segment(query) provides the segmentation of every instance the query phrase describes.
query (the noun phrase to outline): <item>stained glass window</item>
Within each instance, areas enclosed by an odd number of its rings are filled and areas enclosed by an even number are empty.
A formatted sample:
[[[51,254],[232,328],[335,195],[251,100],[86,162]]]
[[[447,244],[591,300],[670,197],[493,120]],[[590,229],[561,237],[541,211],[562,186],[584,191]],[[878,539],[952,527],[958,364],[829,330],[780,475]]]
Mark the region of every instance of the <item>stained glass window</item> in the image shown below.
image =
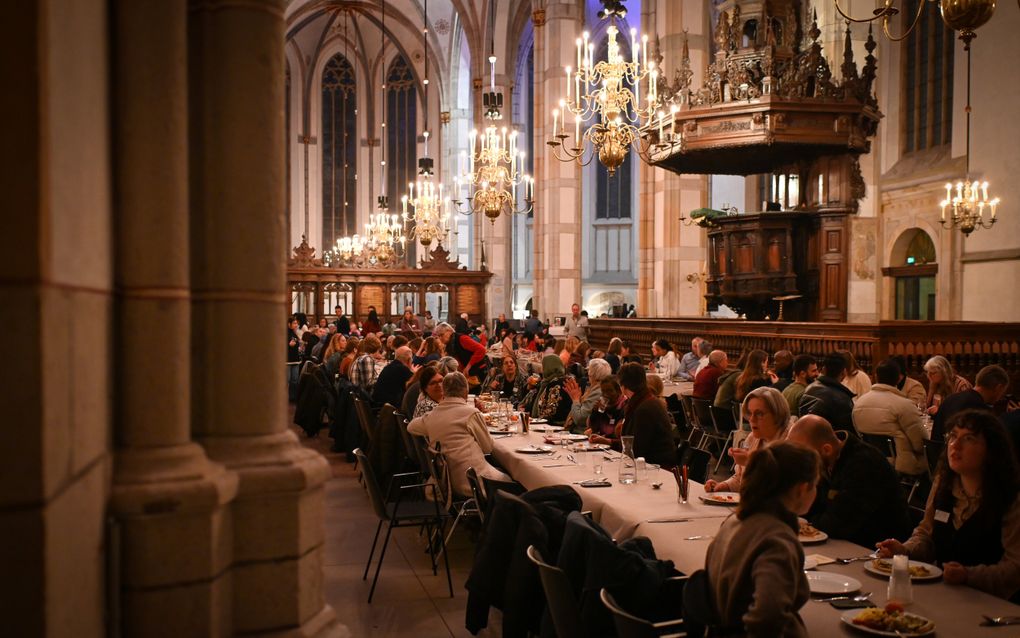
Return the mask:
[[[356,87],[353,67],[342,55],[337,54],[328,61],[322,74],[322,89],[323,215],[323,246],[331,246],[341,236],[355,234],[357,225],[355,205],[356,189],[356,158],[357,142],[356,119]]]

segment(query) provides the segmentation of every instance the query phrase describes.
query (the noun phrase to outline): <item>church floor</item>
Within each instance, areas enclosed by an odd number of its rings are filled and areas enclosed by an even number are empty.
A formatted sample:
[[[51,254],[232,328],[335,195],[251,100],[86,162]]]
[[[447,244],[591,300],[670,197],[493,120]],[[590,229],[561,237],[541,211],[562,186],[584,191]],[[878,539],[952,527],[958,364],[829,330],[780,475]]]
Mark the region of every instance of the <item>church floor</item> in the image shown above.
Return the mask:
[[[332,606],[340,623],[346,625],[352,637],[370,636],[377,638],[412,636],[426,638],[466,637],[472,635],[463,627],[467,595],[464,585],[470,571],[474,550],[470,533],[459,526],[451,540],[449,556],[455,596],[450,599],[443,568],[433,577],[428,554],[416,528],[394,529],[372,604],[367,603],[372,573],[362,582],[362,575],[378,520],[351,464],[346,462],[343,455],[329,453],[330,442],[324,430],[317,439],[307,439],[298,427],[293,429],[304,444],[322,453],[330,463],[334,477],[325,485],[325,525],[324,594],[327,604]],[[500,618],[498,610],[490,613],[490,627],[477,635],[486,637],[500,636]]]

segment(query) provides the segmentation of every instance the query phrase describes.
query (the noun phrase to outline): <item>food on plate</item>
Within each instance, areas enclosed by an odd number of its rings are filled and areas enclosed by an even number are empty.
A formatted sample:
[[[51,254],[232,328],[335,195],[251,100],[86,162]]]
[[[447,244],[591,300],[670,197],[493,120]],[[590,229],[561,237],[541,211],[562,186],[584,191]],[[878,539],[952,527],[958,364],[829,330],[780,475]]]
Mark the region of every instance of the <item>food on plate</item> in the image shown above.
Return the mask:
[[[808,522],[805,521],[800,523],[799,528],[798,534],[800,537],[811,538],[817,537],[822,535],[822,533]]]
[[[922,565],[911,564],[909,567],[910,576],[914,578],[926,578],[932,575],[931,570]],[[877,559],[871,562],[872,567],[878,571],[888,574],[892,574],[892,565],[891,561],[882,559]]]
[[[913,634],[922,634],[930,631],[935,627],[932,622],[922,617],[904,613],[902,605],[891,603],[886,605],[884,609],[875,608],[865,609],[852,620],[853,624],[880,631],[895,632],[901,632]]]
[[[705,497],[715,501],[732,503],[736,502],[736,497],[731,494],[710,494]]]

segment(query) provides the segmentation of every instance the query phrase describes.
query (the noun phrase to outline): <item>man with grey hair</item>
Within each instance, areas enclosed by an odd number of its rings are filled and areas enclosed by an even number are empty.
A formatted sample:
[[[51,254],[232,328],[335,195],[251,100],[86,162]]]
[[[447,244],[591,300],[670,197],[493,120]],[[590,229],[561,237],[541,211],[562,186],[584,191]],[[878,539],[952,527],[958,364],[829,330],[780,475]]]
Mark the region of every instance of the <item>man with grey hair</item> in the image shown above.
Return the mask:
[[[706,367],[709,365],[709,356],[714,348],[713,344],[706,339],[702,339],[698,346],[699,361],[698,366],[695,371],[694,378],[696,379],[698,374]]]
[[[700,344],[703,341],[701,337],[694,337],[691,342],[691,350],[684,354],[680,361],[680,366],[677,375],[680,379],[687,381],[694,381],[697,371],[699,367],[701,356],[699,349]]]
[[[728,356],[723,350],[713,350],[708,356],[709,364],[697,374],[694,384],[692,394],[694,398],[713,400],[718,390],[718,386],[719,378],[728,370]]]
[[[468,399],[468,383],[466,377],[458,372],[452,372],[443,378],[444,398],[432,411],[411,421],[408,427],[409,433],[426,437],[432,445],[438,442],[447,462],[452,488],[459,496],[470,497],[471,493],[466,474],[467,469],[473,467],[479,475],[500,481],[513,481],[510,477],[488,463],[484,455],[492,452],[493,442],[481,413]]]
[[[412,353],[409,347],[401,346],[396,349],[394,361],[386,365],[379,374],[374,385],[371,397],[373,405],[377,408],[387,403],[397,407],[401,406],[403,396],[406,385],[418,367],[412,364]]]

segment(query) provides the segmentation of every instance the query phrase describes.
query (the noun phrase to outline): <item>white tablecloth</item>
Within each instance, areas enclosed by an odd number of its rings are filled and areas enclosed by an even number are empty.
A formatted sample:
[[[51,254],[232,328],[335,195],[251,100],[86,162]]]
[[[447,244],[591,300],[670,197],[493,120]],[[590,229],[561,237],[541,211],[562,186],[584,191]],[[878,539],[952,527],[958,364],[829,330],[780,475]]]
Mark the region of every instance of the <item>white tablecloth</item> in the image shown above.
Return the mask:
[[[688,505],[678,504],[676,485],[671,473],[661,470],[650,472],[646,479],[630,485],[617,484],[619,462],[603,461],[603,474],[614,483],[610,488],[584,488],[572,483],[593,477],[590,455],[598,452],[570,452],[565,448],[548,455],[527,455],[513,451],[524,446],[543,444],[544,434],[532,433],[496,439],[494,456],[515,478],[529,489],[556,484],[571,484],[580,495],[584,506],[602,526],[618,540],[639,536],[651,538],[658,557],[672,560],[680,571],[690,573],[704,566],[704,558],[711,538],[686,541],[686,537],[714,535],[731,508],[704,504],[697,498],[704,494],[703,486],[692,481]],[[1020,615],[1020,607],[969,587],[949,586],[938,581],[933,583],[915,583],[913,588],[914,602],[907,610],[926,617],[936,622],[938,637],[992,635],[1001,638],[1020,635],[1017,627],[999,628],[979,626],[981,616]],[[840,611],[826,604],[809,601],[800,612],[811,636],[862,635],[839,622]],[[852,576],[862,582],[862,590],[872,592],[874,603],[885,603],[887,580],[866,573],[862,561],[848,565],[828,564],[817,569]],[[830,540],[824,543],[805,546],[805,554],[820,554],[833,558],[865,555],[869,550],[845,541]],[[649,523],[648,519],[687,518],[689,522],[669,523]],[[652,489],[653,481],[662,481],[661,489]],[[576,465],[566,459],[566,453],[573,454]]]

